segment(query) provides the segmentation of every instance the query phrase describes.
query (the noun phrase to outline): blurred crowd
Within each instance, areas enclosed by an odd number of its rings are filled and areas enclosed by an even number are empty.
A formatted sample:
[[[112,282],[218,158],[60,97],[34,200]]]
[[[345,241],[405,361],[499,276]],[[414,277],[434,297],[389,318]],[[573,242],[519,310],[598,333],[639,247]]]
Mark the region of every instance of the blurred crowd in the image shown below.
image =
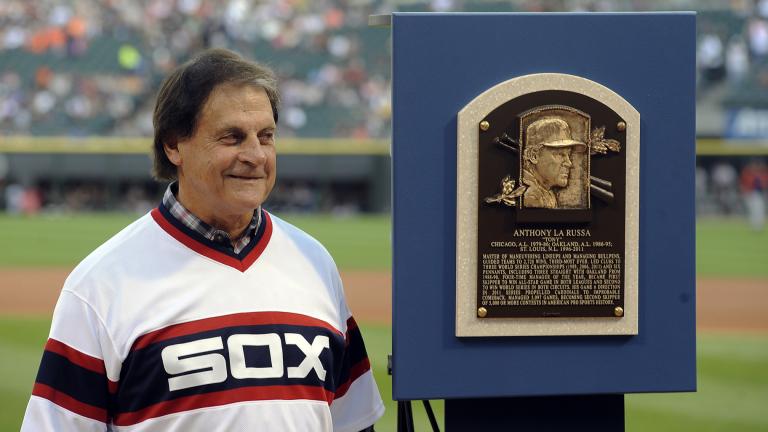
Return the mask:
[[[768,17],[768,0],[758,0],[753,3],[732,3],[731,8],[717,13],[699,15],[698,24],[699,29],[697,57],[701,77],[700,86],[704,87],[725,80],[733,84],[741,84],[754,79],[755,84],[763,87],[768,86]],[[734,5],[743,5],[735,8]]]
[[[0,4],[0,133],[28,135],[100,135],[145,136],[152,134],[151,113],[158,82],[174,67],[204,47],[226,47],[271,65],[278,73],[284,99],[281,134],[302,137],[328,137],[387,138],[390,128],[389,31],[367,27],[368,15],[402,11],[599,11],[673,9],[700,9],[698,20],[699,87],[703,92],[724,80],[741,84],[737,89],[768,88],[768,0],[733,0],[726,2],[636,0],[631,2],[596,0],[509,0],[505,1],[429,0],[420,1],[380,0],[2,0]]]
[[[698,215],[735,216],[747,216],[754,229],[759,230],[764,228],[766,221],[766,214],[768,199],[768,165],[765,158],[750,158],[745,163],[740,159],[715,158],[696,165],[696,206]]]
[[[271,65],[279,75],[283,96],[282,134],[305,136],[339,136],[382,137],[388,135],[390,114],[388,77],[389,57],[385,35],[371,33],[373,40],[365,41],[368,15],[377,12],[379,6],[374,1],[310,0],[150,0],[130,1],[108,0],[3,0],[0,4],[0,125],[4,134],[67,135],[93,134],[143,136],[152,134],[151,113],[154,95],[161,79],[174,67],[204,47],[227,47]],[[380,45],[366,49],[364,45],[376,42]],[[319,117],[314,125],[310,113]]]

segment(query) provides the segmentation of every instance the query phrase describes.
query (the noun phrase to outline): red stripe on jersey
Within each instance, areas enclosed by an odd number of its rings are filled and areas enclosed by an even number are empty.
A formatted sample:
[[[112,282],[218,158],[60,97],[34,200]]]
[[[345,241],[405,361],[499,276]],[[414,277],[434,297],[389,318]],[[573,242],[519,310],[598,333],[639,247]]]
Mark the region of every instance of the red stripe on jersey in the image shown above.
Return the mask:
[[[105,423],[108,419],[106,410],[81,402],[62,392],[58,391],[47,385],[39,383],[35,383],[32,391],[32,395],[46,399],[63,408],[80,415],[98,421]]]
[[[271,218],[268,212],[263,211],[265,224],[265,228],[263,233],[257,244],[254,247],[242,261],[241,264],[242,269],[240,270],[243,272],[249,268],[262,253],[271,239],[273,228]]]
[[[45,346],[45,350],[51,352],[58,354],[68,359],[72,363],[89,370],[106,376],[105,366],[103,360],[83,353],[57,340],[49,338]]]
[[[137,411],[117,414],[114,419],[114,424],[118,426],[125,426],[137,424],[146,420],[170,414],[203,408],[247,401],[276,400],[311,400],[324,401],[328,403],[333,399],[333,393],[321,387],[309,386],[287,385],[285,386],[261,386],[247,387],[182,397],[175,399],[158,403]]]
[[[151,215],[155,221],[161,228],[178,241],[199,254],[236,269],[242,272],[246,271],[262,253],[268,244],[272,234],[272,223],[271,218],[267,212],[262,212],[265,216],[265,229],[263,234],[251,251],[244,257],[242,261],[218,251],[199,241],[191,237],[171,224],[162,214],[157,207],[151,211]]]
[[[345,395],[348,390],[353,382],[360,377],[370,370],[370,363],[367,357],[362,360],[353,366],[350,370],[350,374],[348,380],[337,387],[335,394],[335,399],[340,398]]]
[[[177,337],[213,330],[229,327],[256,325],[292,325],[316,327],[323,327],[341,336],[341,332],[325,321],[304,315],[294,313],[274,312],[251,312],[226,315],[181,323],[153,331],[138,337],[134,343],[132,350],[142,349],[153,343]]]

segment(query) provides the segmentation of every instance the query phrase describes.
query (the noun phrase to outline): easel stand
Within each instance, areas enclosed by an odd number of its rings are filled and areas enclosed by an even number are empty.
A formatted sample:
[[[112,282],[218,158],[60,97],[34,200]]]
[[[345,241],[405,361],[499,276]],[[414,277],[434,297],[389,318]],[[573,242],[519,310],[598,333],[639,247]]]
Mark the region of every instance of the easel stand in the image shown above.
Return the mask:
[[[397,432],[415,432],[411,401],[398,401],[397,426]],[[433,432],[440,432],[440,430],[434,413],[428,400],[422,400],[426,412],[430,422],[431,428]]]
[[[479,430],[490,432],[497,431],[506,431],[513,427],[515,431],[526,432],[568,431],[577,432],[621,432],[625,431],[624,420],[624,394],[613,394],[611,395],[593,395],[538,397],[461,399],[448,399],[445,403],[445,432],[457,432]],[[398,432],[415,432],[411,401],[398,401]],[[440,431],[429,401],[423,401],[433,431]]]
[[[469,399],[448,399],[445,403],[445,432],[476,431],[505,431],[514,430],[520,432],[568,431],[573,432],[624,432],[624,394],[612,395],[563,396],[543,397],[495,398]]]

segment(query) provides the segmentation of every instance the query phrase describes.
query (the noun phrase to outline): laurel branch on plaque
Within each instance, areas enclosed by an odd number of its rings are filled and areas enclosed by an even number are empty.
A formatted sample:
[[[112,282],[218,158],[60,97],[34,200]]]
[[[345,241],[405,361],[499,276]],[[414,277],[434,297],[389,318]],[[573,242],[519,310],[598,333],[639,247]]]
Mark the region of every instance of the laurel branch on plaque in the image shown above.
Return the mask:
[[[522,196],[526,189],[525,185],[515,189],[515,180],[511,179],[511,175],[506,175],[501,182],[501,193],[494,196],[485,198],[485,202],[490,203],[500,203],[510,207],[516,206],[517,202],[516,198]]]

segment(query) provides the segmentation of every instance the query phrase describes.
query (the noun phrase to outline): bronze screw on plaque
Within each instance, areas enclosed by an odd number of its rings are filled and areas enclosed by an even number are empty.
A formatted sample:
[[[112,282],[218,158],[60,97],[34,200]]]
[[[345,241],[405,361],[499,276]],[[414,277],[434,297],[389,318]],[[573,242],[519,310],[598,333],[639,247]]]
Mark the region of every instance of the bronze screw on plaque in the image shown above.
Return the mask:
[[[489,129],[490,125],[488,121],[484,120],[485,121],[480,122],[479,126],[482,131],[486,131]]]
[[[622,317],[624,314],[623,308],[618,306],[614,309],[614,313],[616,317]]]
[[[487,315],[487,309],[483,307],[479,307],[481,308],[478,308],[477,313],[478,317],[483,318]]]
[[[624,131],[626,128],[626,123],[622,121],[617,123],[617,127],[618,131]]]

